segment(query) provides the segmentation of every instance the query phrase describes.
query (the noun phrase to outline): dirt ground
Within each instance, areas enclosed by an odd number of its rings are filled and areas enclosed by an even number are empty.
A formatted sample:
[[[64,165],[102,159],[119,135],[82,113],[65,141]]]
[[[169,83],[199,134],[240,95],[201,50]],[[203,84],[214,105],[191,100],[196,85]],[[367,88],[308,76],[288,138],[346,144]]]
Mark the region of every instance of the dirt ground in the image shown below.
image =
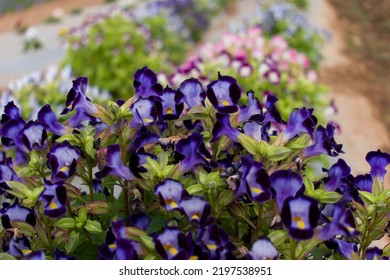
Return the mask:
[[[37,24],[42,22],[52,15],[53,11],[58,8],[62,9],[64,13],[68,13],[75,9],[81,9],[89,6],[101,4],[107,2],[104,0],[54,0],[50,2],[37,4],[25,10],[18,12],[13,13],[9,13],[0,17],[0,33],[8,31],[14,29],[16,25],[21,23],[24,26],[29,26]]]

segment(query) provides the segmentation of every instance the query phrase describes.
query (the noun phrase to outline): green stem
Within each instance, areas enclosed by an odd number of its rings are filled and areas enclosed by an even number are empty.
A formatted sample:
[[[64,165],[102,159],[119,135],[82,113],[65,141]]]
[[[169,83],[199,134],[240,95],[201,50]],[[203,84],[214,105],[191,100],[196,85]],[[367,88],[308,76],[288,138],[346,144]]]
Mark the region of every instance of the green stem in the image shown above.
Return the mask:
[[[51,233],[51,224],[49,223],[46,227],[47,236],[48,240],[49,251],[51,256],[54,257],[54,250],[53,241]]]
[[[263,217],[263,204],[260,204],[259,207],[257,220],[256,225],[256,227],[252,234],[252,244],[257,241],[257,240],[259,237],[262,224]]]
[[[295,240],[291,237],[290,238],[290,246],[291,260],[295,260],[296,258],[296,244]]]
[[[92,168],[93,169],[92,165],[88,163],[88,181],[89,191],[90,201],[93,202],[94,200],[94,196],[93,179],[93,172]]]
[[[129,196],[128,198],[129,192],[127,186],[126,186],[123,188],[124,192],[124,208],[126,216],[127,222],[130,218],[130,214],[129,203]]]

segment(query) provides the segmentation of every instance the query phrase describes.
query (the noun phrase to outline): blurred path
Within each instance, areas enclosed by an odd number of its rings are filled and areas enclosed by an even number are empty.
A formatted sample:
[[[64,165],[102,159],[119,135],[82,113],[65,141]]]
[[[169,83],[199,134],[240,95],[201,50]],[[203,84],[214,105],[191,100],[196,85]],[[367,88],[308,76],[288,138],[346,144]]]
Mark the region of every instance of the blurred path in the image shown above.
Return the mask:
[[[310,0],[310,7],[307,15],[313,24],[331,31],[332,35],[332,41],[325,46],[323,50],[324,58],[320,71],[320,76],[323,76],[322,82],[330,88],[330,98],[334,99],[339,112],[333,119],[341,125],[342,130],[341,134],[336,137],[337,141],[344,144],[343,149],[346,153],[342,156],[351,167],[354,175],[369,172],[369,166],[365,160],[367,152],[381,148],[386,148],[390,147],[389,135],[385,126],[375,114],[375,110],[371,102],[360,92],[350,88],[348,84],[352,81],[341,81],[337,79],[328,78],[327,73],[338,67],[343,67],[347,70],[357,66],[345,55],[344,43],[341,20],[337,16],[335,11],[329,3],[325,0]],[[373,242],[373,246],[383,247],[390,243],[390,238],[385,235],[381,240]],[[385,186],[390,189],[390,174],[389,169],[385,179]]]
[[[65,15],[61,22],[51,24],[41,23],[33,26],[37,28],[39,35],[43,44],[43,48],[36,51],[23,52],[23,35],[19,35],[13,30],[1,33],[0,34],[0,88],[7,85],[7,82],[20,78],[24,75],[36,71],[40,71],[53,64],[58,64],[62,59],[65,53],[65,49],[61,44],[59,36],[59,29],[77,26],[81,24],[84,17],[88,14],[97,12],[106,9],[109,5],[100,5],[98,6],[93,6],[83,9],[81,13],[77,15],[73,15],[69,14]],[[61,8],[60,4],[57,8]]]
[[[343,67],[347,70],[358,66],[351,62],[345,54],[344,43],[344,36],[342,30],[342,19],[338,18],[336,13],[332,6],[325,0],[310,0],[310,6],[308,12],[308,17],[312,23],[319,27],[325,28],[331,32],[332,36],[332,41],[323,47],[324,60],[321,65],[320,74],[321,80],[330,90],[330,98],[335,99],[335,104],[338,109],[338,113],[333,119],[341,125],[341,134],[337,136],[338,142],[343,143],[343,150],[346,152],[343,156],[351,167],[354,174],[365,173],[369,171],[369,166],[364,159],[368,151],[390,147],[390,142],[388,133],[384,125],[376,115],[375,109],[369,100],[360,91],[355,91],[348,86],[351,81],[340,81],[340,79],[329,79],[326,74],[339,67]],[[389,174],[387,178],[388,185],[390,185]]]

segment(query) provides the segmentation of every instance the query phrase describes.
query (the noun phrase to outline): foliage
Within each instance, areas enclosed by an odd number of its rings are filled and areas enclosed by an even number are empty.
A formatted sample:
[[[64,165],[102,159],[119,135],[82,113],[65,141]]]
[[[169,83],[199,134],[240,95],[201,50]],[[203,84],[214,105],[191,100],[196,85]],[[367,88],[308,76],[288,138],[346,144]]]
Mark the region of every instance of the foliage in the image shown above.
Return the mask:
[[[315,108],[317,116],[322,123],[325,119],[325,111],[329,104],[325,97],[327,89],[316,81],[317,75],[306,55],[289,46],[287,41],[280,36],[274,36],[269,39],[265,38],[260,28],[250,28],[244,32],[232,33],[225,33],[219,42],[213,44],[207,43],[199,47],[197,54],[191,57],[177,69],[176,73],[166,77],[172,86],[179,86],[178,82],[185,77],[192,77],[203,78],[205,84],[210,81],[203,77],[213,77],[220,69],[224,69],[224,74],[236,77],[242,87],[254,90],[257,97],[261,99],[271,92],[279,98],[278,109],[286,120],[293,109],[305,106]]]
[[[189,79],[182,82],[177,90],[158,84],[156,75],[147,67],[137,70],[134,76],[135,96],[126,101],[108,102],[104,107],[93,103],[87,96],[88,79],[84,77],[77,78],[68,94],[64,111],[65,121],[60,121],[47,104],[37,113],[37,121],[26,122],[21,116],[18,108],[11,102],[5,106],[0,128],[3,153],[0,159],[0,188],[2,201],[0,234],[2,258],[33,259],[96,259],[298,259],[366,259],[389,258],[389,249],[369,248],[372,241],[384,236],[390,210],[390,192],[384,189],[383,182],[390,156],[378,150],[367,154],[367,161],[371,167],[371,173],[361,176],[353,176],[347,163],[340,159],[329,168],[315,173],[307,171],[318,156],[336,157],[343,151],[333,138],[334,127],[318,125],[312,109],[302,108],[293,110],[289,118],[281,120],[275,106],[277,99],[269,94],[265,103],[259,101],[252,92],[244,93],[233,77],[225,76],[223,72],[204,89],[197,79]],[[248,105],[238,106],[242,97],[248,98]]]

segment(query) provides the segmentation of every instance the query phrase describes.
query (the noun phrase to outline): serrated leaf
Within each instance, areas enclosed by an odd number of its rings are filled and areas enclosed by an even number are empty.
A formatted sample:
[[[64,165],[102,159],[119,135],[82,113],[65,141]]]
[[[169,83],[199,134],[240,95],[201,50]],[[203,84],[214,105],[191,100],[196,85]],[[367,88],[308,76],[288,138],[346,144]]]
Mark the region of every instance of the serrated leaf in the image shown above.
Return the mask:
[[[186,189],[187,192],[192,195],[201,193],[205,190],[205,186],[201,184],[194,184],[196,185],[192,185],[187,188]]]
[[[65,141],[67,141],[72,145],[77,145],[79,144],[79,140],[77,138],[74,134],[66,134],[68,135],[64,135],[57,139],[56,138],[56,142],[61,143]]]
[[[365,204],[369,205],[371,204],[375,204],[377,199],[374,195],[368,192],[364,191],[359,191],[359,194],[362,199],[363,200]]]
[[[304,183],[307,195],[311,196],[314,192],[315,190],[313,182],[307,177],[304,177]]]
[[[141,242],[145,247],[147,249],[150,251],[154,251],[155,249],[155,243],[154,243],[152,238],[148,236],[144,235],[140,237]]]
[[[255,155],[258,151],[259,142],[255,139],[245,134],[242,134],[242,133],[238,136],[238,140],[239,142],[250,154]]]
[[[268,149],[267,154],[267,158],[272,161],[279,161],[284,159],[290,154],[291,150],[290,148],[284,147],[280,147],[270,146]]]
[[[333,204],[339,201],[342,197],[342,195],[336,192],[325,191],[325,192],[321,194],[321,195],[318,199],[320,202],[328,204]]]
[[[201,120],[204,119],[209,118],[209,113],[208,109],[202,106],[197,106],[192,108],[191,108],[187,114],[191,119],[197,119]]]
[[[84,148],[86,153],[93,159],[95,159],[96,153],[96,151],[93,146],[94,146],[94,138],[88,136],[86,140],[85,139]]]
[[[286,231],[282,230],[277,230],[268,234],[268,237],[271,241],[276,247],[281,245],[283,243],[288,239],[288,234]]]
[[[73,252],[77,247],[79,243],[79,235],[81,235],[77,232],[73,231],[70,235],[70,239],[67,243],[66,241],[65,247],[66,253],[69,254]]]
[[[66,230],[74,228],[76,226],[76,222],[74,218],[66,217],[60,219],[54,223],[54,226],[64,230]]]
[[[96,233],[100,233],[102,232],[102,228],[100,223],[98,221],[88,220],[87,220],[85,225],[84,226],[84,227],[88,232],[96,234]]]
[[[25,222],[19,221],[10,221],[11,225],[13,228],[17,228],[21,234],[23,234],[29,237],[31,237],[35,234],[35,230],[34,227],[29,224]]]
[[[81,207],[78,212],[78,221],[81,223],[85,223],[87,219],[87,211],[85,207]]]
[[[5,183],[12,189],[10,190],[4,190],[11,194],[21,199],[23,199],[31,196],[32,192],[27,186],[19,182],[15,181],[6,181]]]

